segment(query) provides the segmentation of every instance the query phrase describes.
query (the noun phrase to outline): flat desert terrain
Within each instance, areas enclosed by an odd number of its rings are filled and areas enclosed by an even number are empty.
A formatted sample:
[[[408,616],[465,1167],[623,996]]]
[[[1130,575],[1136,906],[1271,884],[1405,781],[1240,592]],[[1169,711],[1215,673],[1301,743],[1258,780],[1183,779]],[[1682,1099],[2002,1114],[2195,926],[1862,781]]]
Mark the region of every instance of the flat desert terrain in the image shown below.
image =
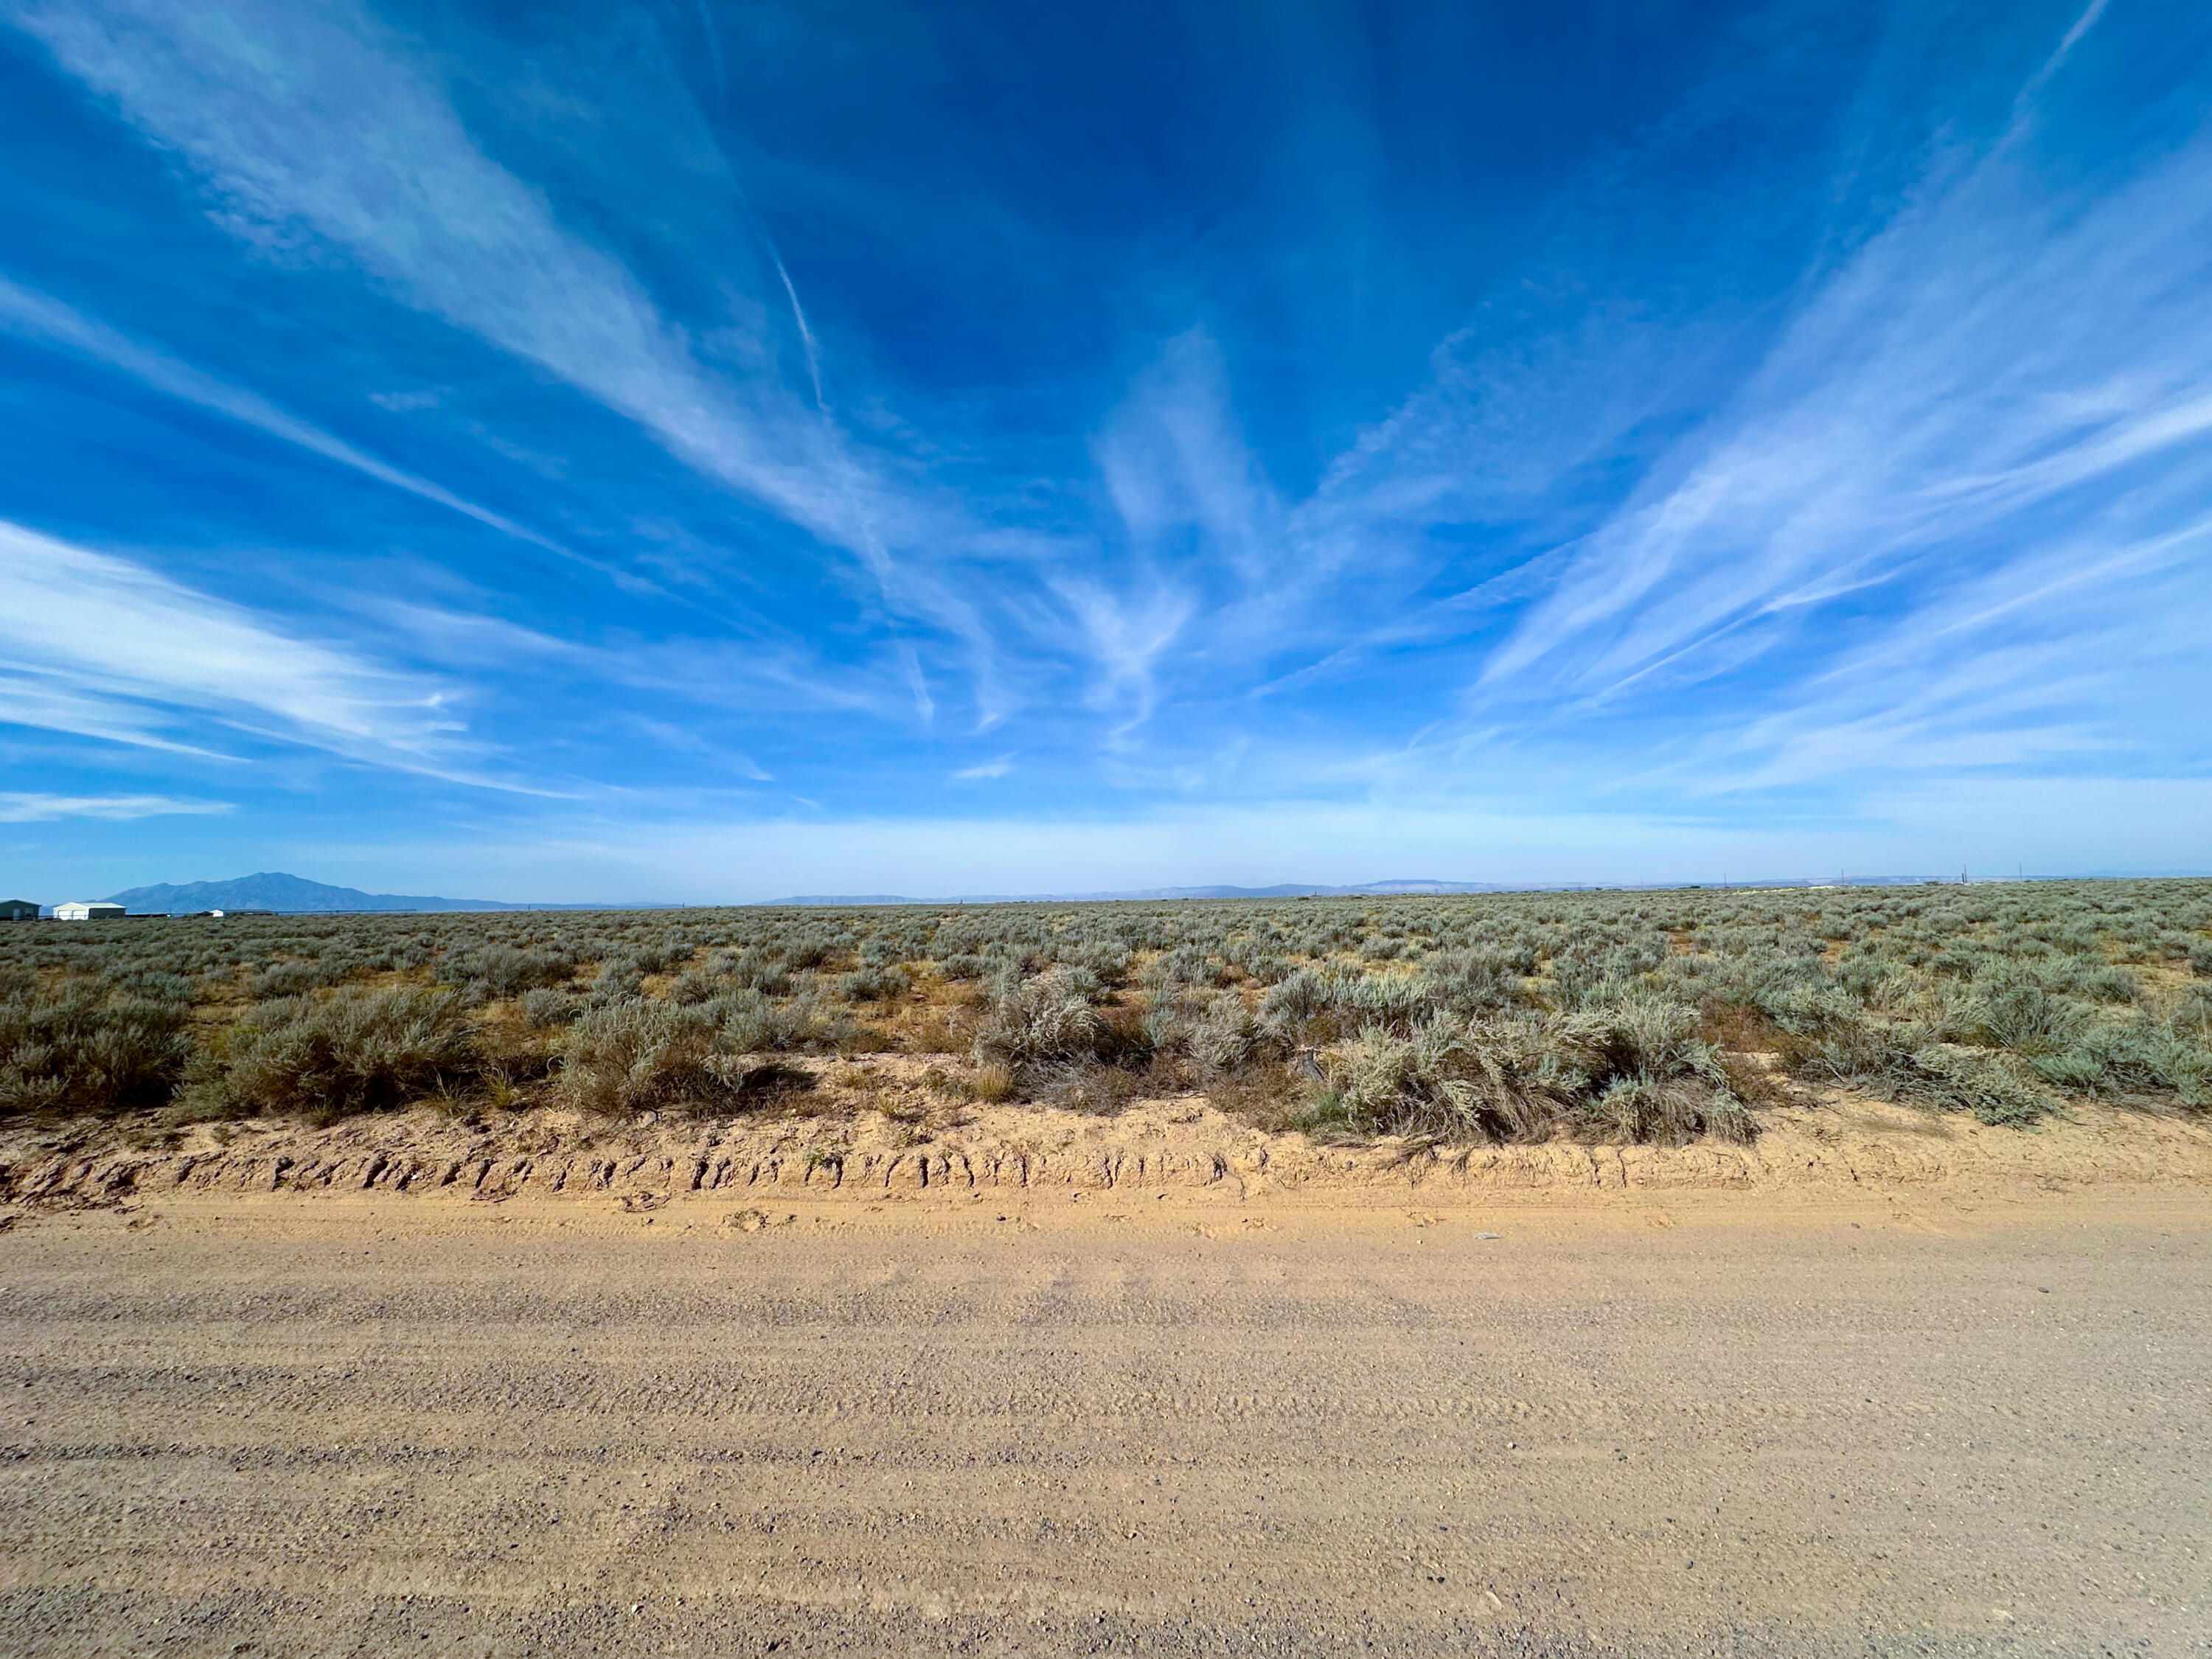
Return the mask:
[[[0,1261],[0,1630],[15,1654],[2190,1654],[2212,1643],[2212,1221],[2200,1128],[2112,1116],[2046,1136],[1974,1130],[1983,1151],[1865,1122],[1808,1177],[1779,1130],[1730,1176],[1698,1149],[1649,1152],[1642,1184],[1407,1167],[1298,1181],[1110,1177],[1078,1146],[1056,1181],[824,1184],[818,1159],[716,1189],[624,1165],[622,1181],[383,1189],[375,1159],[313,1191],[192,1181],[192,1159],[146,1164],[112,1202],[13,1205]],[[2105,1172],[2072,1183],[2051,1172],[2060,1157]],[[2136,1140],[2182,1178],[2148,1179]]]

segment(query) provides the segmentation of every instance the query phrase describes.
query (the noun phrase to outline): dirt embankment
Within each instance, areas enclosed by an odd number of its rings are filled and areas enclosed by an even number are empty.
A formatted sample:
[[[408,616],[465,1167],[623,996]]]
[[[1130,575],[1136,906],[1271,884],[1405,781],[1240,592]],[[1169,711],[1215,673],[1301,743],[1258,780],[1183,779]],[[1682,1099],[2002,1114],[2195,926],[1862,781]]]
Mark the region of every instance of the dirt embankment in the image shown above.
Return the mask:
[[[374,1191],[485,1203],[516,1197],[613,1197],[646,1203],[685,1193],[956,1197],[1029,1191],[1208,1190],[1240,1200],[1270,1193],[1390,1202],[1418,1188],[1428,1200],[1635,1190],[1946,1188],[1991,1193],[2106,1185],[2212,1186],[2212,1124],[2154,1112],[2086,1104],[2034,1130],[2009,1129],[1832,1093],[1819,1103],[1763,1111],[1760,1134],[1748,1146],[1708,1141],[1685,1146],[1468,1146],[1397,1140],[1343,1147],[1243,1125],[1196,1097],[1140,1103],[1109,1118],[1035,1106],[928,1107],[912,1092],[840,1103],[825,1083],[823,1111],[711,1124],[666,1117],[612,1124],[544,1109],[464,1119],[431,1111],[356,1118],[325,1129],[271,1121],[197,1127],[159,1140],[114,1126],[0,1135],[0,1200],[35,1206],[112,1203],[176,1193]]]

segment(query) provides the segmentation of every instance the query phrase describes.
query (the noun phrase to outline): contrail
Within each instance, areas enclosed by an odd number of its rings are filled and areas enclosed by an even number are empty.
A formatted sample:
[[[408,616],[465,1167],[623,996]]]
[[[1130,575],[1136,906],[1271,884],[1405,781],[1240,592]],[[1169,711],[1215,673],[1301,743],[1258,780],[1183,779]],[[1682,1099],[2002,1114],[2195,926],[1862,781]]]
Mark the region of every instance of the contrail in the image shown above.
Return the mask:
[[[724,58],[718,29],[714,24],[708,0],[697,0],[697,8],[709,52],[719,99],[726,100],[726,81]]]
[[[879,593],[895,617],[899,611],[890,594],[895,564],[872,524],[862,492],[855,487],[856,468],[843,443],[843,434],[827,401],[819,345],[773,234],[733,175],[739,202],[760,238],[785,292],[803,349],[817,413],[831,443],[831,461],[836,488],[852,517],[859,550],[875,578]],[[935,708],[917,652],[902,635],[896,643],[921,722],[926,726],[933,723]]]
[[[0,325],[46,343],[78,351],[171,396],[216,411],[387,484],[457,512],[504,534],[605,571],[605,567],[528,527],[450,492],[435,483],[392,465],[288,411],[252,391],[225,382],[186,363],[146,348],[57,300],[0,277]]]
[[[842,436],[826,400],[821,369],[819,345],[807,320],[793,283],[771,234],[756,213],[753,217],[786,292],[804,349],[817,410],[832,441],[839,490],[854,519],[862,553],[873,568],[879,589],[888,605],[893,562],[875,531],[860,491],[854,488],[854,467],[842,442]],[[934,705],[916,652],[910,642],[901,638],[898,647],[921,721],[926,727],[933,722]]]
[[[2075,47],[2100,21],[2110,0],[2091,0],[2067,32],[2049,58],[2022,87],[2014,100],[2013,116],[2015,127],[2022,118],[2027,103],[2051,78],[2063,64]]]
[[[824,395],[820,368],[818,346],[809,325],[793,284],[772,236],[761,226],[762,235],[786,291],[803,344],[817,409],[827,418],[830,413]]]

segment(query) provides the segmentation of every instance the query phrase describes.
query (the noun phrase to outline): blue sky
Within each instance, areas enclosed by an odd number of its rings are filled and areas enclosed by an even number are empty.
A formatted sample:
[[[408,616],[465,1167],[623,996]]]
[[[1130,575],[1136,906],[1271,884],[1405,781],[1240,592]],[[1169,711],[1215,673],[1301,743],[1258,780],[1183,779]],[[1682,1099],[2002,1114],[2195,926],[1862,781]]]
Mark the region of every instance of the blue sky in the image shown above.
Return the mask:
[[[1024,891],[1223,881],[1717,879],[1725,875],[2212,868],[2212,12],[2185,3],[1152,4],[647,1],[619,6],[331,0],[0,0],[0,884],[42,899],[274,867],[370,888],[510,898],[741,900],[793,891]]]

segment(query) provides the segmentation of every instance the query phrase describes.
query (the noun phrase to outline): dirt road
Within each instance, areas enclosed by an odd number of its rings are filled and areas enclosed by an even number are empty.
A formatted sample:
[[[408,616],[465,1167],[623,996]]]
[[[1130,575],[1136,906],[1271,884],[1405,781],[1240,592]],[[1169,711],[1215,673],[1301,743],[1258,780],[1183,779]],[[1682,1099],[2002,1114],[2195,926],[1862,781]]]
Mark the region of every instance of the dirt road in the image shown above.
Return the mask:
[[[2203,1192],[2100,1190],[1958,1209],[1933,1195],[1784,1204],[1756,1193],[1612,1200],[1578,1209],[1471,1200],[1443,1212],[1116,1192],[927,1202],[782,1200],[749,1211],[705,1193],[630,1214],[612,1200],[437,1206],[403,1195],[183,1194],[131,1212],[28,1215],[0,1241],[0,1647],[23,1654],[602,1653],[2182,1654],[2212,1646],[2212,1210]]]

